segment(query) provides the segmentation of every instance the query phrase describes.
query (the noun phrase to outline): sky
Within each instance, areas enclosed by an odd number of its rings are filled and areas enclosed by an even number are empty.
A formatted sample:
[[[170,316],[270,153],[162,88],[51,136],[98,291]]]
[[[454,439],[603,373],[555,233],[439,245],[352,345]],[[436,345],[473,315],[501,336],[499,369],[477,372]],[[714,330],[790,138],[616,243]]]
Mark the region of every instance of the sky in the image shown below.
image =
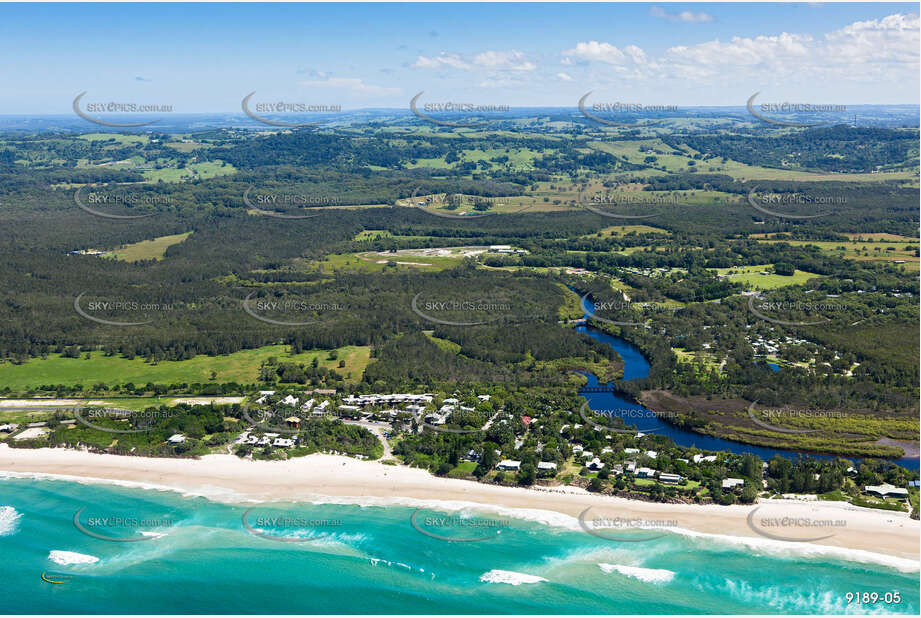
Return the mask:
[[[407,109],[411,98],[422,91],[420,102],[456,102],[476,105],[573,106],[590,90],[592,102],[688,106],[741,106],[756,91],[760,102],[847,104],[919,104],[919,7],[918,3],[700,4],[413,3],[397,4],[0,4],[0,114],[69,114],[77,94],[87,91],[84,101],[169,105],[177,113],[240,112],[242,98],[255,90],[254,100],[341,106],[345,109],[389,107]]]

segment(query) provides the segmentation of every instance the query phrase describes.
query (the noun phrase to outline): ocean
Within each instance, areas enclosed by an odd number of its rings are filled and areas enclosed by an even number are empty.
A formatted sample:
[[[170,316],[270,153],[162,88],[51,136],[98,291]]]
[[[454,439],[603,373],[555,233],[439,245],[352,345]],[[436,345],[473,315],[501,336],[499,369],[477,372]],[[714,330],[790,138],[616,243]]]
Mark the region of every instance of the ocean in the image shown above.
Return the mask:
[[[0,574],[4,583],[0,606],[3,613],[302,613],[411,614],[415,613],[622,614],[751,613],[919,613],[919,565],[895,558],[884,565],[841,551],[829,554],[807,543],[780,543],[763,539],[747,541],[671,531],[653,535],[634,529],[613,540],[584,532],[571,517],[539,522],[535,513],[506,511],[502,515],[465,509],[450,513],[431,507],[330,504],[256,504],[216,492],[210,499],[166,490],[0,475]],[[877,602],[848,603],[847,593],[877,593]]]

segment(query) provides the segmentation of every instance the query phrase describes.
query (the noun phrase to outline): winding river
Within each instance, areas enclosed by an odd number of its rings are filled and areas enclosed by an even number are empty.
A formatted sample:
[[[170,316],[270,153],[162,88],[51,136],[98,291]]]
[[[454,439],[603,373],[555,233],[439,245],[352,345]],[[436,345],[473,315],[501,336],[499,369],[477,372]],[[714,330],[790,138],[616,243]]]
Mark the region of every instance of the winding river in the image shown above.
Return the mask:
[[[637,431],[670,437],[677,445],[715,451],[727,451],[740,454],[751,453],[759,456],[765,461],[776,455],[793,459],[801,455],[830,460],[831,456],[804,452],[751,445],[731,440],[704,435],[683,429],[658,419],[652,411],[615,393],[582,393],[591,410],[622,417],[628,425],[636,426]],[[577,330],[613,348],[622,358],[625,363],[623,381],[648,377],[650,369],[649,363],[637,347],[621,338],[610,335],[587,324],[578,326]],[[910,469],[919,469],[919,457],[904,457],[890,461]],[[588,379],[586,386],[605,386],[593,374],[582,372]],[[582,302],[586,320],[592,317],[592,305],[586,298]]]

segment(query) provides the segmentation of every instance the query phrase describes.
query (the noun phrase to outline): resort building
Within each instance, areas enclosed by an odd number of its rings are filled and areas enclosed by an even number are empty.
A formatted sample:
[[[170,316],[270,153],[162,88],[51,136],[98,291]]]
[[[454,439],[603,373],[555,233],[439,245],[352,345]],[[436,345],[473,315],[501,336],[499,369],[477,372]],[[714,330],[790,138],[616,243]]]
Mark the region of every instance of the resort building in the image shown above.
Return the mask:
[[[722,489],[735,489],[733,488],[744,486],[744,479],[732,478],[723,479],[721,485]]]
[[[908,490],[903,488],[899,488],[887,483],[879,486],[866,486],[865,489],[866,493],[885,498],[907,499],[908,495]]]
[[[512,460],[502,460],[497,464],[496,468],[500,470],[512,470],[516,471],[520,470],[521,461]]]

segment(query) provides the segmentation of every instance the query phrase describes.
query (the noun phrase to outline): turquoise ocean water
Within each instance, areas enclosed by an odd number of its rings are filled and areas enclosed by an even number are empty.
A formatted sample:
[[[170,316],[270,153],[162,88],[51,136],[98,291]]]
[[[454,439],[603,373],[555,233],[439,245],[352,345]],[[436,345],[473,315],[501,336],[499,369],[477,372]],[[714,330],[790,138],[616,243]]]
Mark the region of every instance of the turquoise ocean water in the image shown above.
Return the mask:
[[[0,612],[9,613],[594,613],[796,613],[919,613],[919,572],[829,556],[768,543],[756,549],[725,539],[669,533],[657,538],[631,542],[602,539],[573,527],[467,511],[446,515],[435,510],[406,507],[317,504],[230,504],[164,491],[43,479],[0,478],[0,574],[5,592],[0,595]],[[847,604],[847,592],[877,592],[881,601],[865,605]],[[902,602],[885,604],[885,594],[898,592]],[[453,543],[437,536],[481,540]],[[142,541],[107,541],[89,533],[113,539],[147,539]]]

